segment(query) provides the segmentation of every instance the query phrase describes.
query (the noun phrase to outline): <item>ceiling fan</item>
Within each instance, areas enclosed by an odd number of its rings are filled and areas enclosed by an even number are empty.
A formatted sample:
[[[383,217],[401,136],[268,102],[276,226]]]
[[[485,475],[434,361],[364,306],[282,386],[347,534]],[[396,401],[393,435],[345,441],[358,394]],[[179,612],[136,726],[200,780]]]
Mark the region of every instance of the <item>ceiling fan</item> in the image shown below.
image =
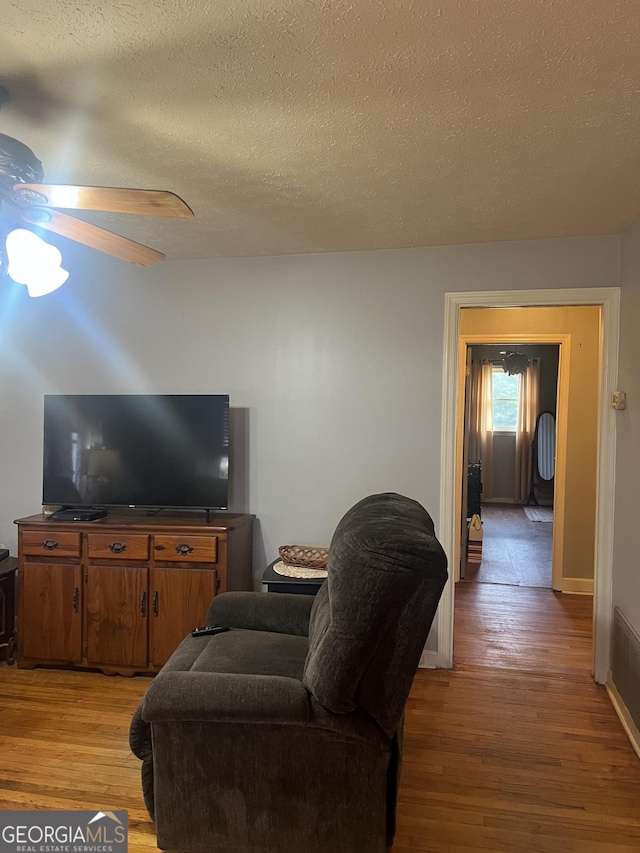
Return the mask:
[[[55,208],[97,211],[180,218],[191,218],[194,214],[188,205],[173,192],[154,190],[45,184],[42,163],[25,144],[0,132],[0,202],[5,204],[9,216],[36,227],[42,228],[134,264],[147,267],[165,258],[165,254],[58,210]]]

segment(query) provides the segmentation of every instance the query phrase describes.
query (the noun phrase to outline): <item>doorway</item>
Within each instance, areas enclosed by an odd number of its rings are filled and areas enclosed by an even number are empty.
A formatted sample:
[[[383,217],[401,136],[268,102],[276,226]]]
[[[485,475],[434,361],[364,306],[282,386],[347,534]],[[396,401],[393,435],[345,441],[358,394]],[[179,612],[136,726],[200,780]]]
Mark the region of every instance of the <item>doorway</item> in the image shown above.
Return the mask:
[[[441,458],[441,488],[439,536],[454,568],[458,544],[459,494],[456,477],[459,465],[458,392],[460,312],[462,308],[520,308],[538,306],[565,306],[598,305],[601,311],[601,326],[597,385],[599,392],[597,448],[597,488],[595,534],[594,587],[594,678],[599,683],[605,683],[609,666],[612,618],[613,514],[615,455],[615,424],[612,410],[607,404],[616,386],[620,290],[616,288],[579,288],[558,290],[446,293],[443,374],[443,406]],[[442,595],[438,617],[438,649],[434,662],[436,666],[450,668],[453,664],[454,583],[451,576]]]
[[[558,392],[559,344],[527,345],[503,341],[497,344],[475,344],[467,347],[466,358],[463,455],[463,490],[461,528],[460,577],[468,582],[552,588],[552,574],[555,437]],[[546,434],[544,427],[551,427],[552,434]]]
[[[456,485],[455,508],[457,519],[462,517],[464,482],[464,403],[467,381],[464,359],[473,345],[505,342],[514,347],[528,345],[559,344],[557,388],[557,416],[554,491],[554,525],[552,549],[552,588],[559,591],[593,593],[593,541],[581,535],[577,526],[590,524],[592,532],[595,526],[597,425],[596,421],[597,389],[593,376],[597,375],[599,343],[598,336],[598,306],[576,306],[570,309],[555,307],[542,309],[522,308],[505,311],[486,309],[459,311],[458,368],[456,383],[457,396],[455,478]],[[573,441],[581,444],[579,456],[572,454],[569,495],[566,494],[569,435]],[[577,458],[590,459],[588,478],[579,488],[576,470]],[[590,391],[585,397],[575,394],[581,377]],[[463,555],[460,546],[466,529],[458,525],[459,536],[454,553]],[[543,326],[550,328],[548,332],[536,333],[533,329]],[[589,423],[589,431],[582,430],[583,421]],[[580,578],[585,571],[590,572],[590,578]],[[573,328],[574,335],[564,328]],[[568,514],[569,524],[564,524]]]

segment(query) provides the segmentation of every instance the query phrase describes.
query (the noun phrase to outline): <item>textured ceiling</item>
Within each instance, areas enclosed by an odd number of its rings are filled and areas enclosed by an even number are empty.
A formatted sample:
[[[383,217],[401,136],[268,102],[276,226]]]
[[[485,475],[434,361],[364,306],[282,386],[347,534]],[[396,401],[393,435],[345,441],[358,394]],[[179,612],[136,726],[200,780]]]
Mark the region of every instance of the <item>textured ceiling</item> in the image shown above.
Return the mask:
[[[183,197],[196,213],[193,221],[162,220],[122,215],[87,214],[85,218],[163,251],[171,258],[233,257],[389,248],[611,233],[624,229],[640,212],[640,4],[635,0],[414,0],[127,0],[19,0],[3,0],[0,39],[0,84],[10,90],[11,101],[0,110],[0,131],[26,142],[44,163],[46,181],[167,189]]]

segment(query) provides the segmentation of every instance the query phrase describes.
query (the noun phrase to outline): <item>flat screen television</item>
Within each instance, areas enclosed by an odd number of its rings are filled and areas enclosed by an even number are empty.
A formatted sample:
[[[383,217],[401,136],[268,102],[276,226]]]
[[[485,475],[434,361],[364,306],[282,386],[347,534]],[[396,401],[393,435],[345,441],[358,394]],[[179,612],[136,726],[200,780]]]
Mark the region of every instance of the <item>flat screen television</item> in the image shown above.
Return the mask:
[[[229,440],[229,395],[126,395],[44,395],[44,416],[43,504],[77,508],[94,507],[198,508],[221,510],[228,508]]]

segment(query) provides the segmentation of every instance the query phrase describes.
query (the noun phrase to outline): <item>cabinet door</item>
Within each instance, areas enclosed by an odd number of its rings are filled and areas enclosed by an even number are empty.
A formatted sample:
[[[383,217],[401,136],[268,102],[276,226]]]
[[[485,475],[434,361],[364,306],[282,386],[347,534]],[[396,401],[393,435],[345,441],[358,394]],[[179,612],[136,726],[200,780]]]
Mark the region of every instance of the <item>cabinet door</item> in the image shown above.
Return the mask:
[[[138,568],[127,566],[90,566],[87,570],[87,588],[86,593],[87,625],[86,652],[87,662],[91,664],[147,668],[148,606],[147,568]]]
[[[19,631],[22,658],[79,663],[82,658],[81,577],[81,566],[75,565],[29,563],[24,566],[21,576],[21,598],[23,603]]]
[[[204,625],[207,610],[215,594],[216,574],[214,570],[168,569],[155,569],[153,573],[151,632],[151,662],[156,667],[162,666],[185,637],[196,627]]]

